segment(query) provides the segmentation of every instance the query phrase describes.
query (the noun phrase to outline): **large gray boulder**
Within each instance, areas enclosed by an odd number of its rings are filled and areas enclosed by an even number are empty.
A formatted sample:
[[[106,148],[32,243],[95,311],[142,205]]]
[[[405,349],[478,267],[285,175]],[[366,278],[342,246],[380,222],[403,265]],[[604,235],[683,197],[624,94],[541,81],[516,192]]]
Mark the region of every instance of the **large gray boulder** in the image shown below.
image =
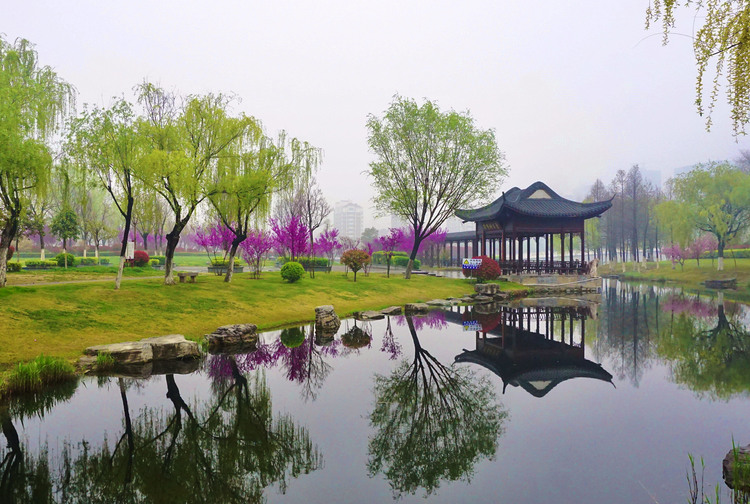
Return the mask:
[[[425,303],[409,303],[404,306],[404,310],[405,314],[426,313],[431,308]]]
[[[379,320],[384,318],[386,316],[382,313],[377,311],[364,311],[356,314],[356,319],[362,321]]]
[[[136,342],[128,342],[105,345],[100,345],[89,347],[84,350],[84,355],[88,356],[95,357],[101,353],[108,353],[114,360],[115,364],[119,364],[123,365],[144,363],[153,361],[153,350],[151,345],[138,341]]]
[[[97,355],[105,353],[112,357],[114,367],[135,366],[153,362],[186,359],[194,359],[200,357],[200,352],[197,342],[186,340],[184,336],[175,334],[160,337],[148,338],[133,342],[128,342],[105,345],[92,346],[84,350],[84,355],[79,364],[83,367],[89,366],[96,362]]]
[[[221,351],[219,350],[240,347],[248,347],[254,345],[257,341],[257,326],[254,324],[236,324],[218,327],[213,333],[205,335],[205,339],[207,343],[210,352]]]
[[[474,287],[476,293],[481,295],[490,296],[497,294],[499,291],[499,284],[483,284],[477,283]]]
[[[425,302],[428,306],[439,307],[449,307],[453,305],[454,303],[450,301],[443,299],[436,299]]]
[[[195,359],[201,356],[198,344],[194,341],[187,340],[183,335],[174,334],[163,336],[143,339],[139,342],[151,345],[153,357],[153,361],[160,361],[186,359]]]
[[[736,447],[729,451],[723,460],[722,467],[723,478],[728,487],[734,490],[746,492],[750,491],[750,445],[740,447]]]
[[[316,331],[320,331],[324,334],[335,334],[338,330],[341,324],[341,323],[332,305],[323,305],[315,308],[315,312],[316,316],[315,321]]]
[[[400,306],[392,306],[381,310],[381,313],[388,316],[397,315],[401,315],[404,309]]]

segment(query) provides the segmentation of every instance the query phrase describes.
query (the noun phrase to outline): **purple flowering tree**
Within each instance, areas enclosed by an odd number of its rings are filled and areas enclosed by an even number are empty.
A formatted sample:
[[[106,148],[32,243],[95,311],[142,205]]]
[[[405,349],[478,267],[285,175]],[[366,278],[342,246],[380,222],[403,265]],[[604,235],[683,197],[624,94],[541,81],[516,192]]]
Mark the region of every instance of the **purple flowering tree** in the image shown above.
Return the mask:
[[[210,262],[216,261],[218,254],[222,253],[222,260],[226,260],[234,235],[228,228],[219,222],[216,222],[208,226],[196,230],[192,238],[193,242],[205,250]]]
[[[322,232],[315,244],[316,252],[323,254],[328,260],[328,266],[332,267],[335,253],[342,248],[342,246],[338,239],[339,231],[335,228]]]
[[[253,278],[260,278],[260,274],[264,257],[274,247],[274,238],[268,233],[262,230],[250,230],[247,237],[240,245],[244,258],[251,268],[251,274]]]
[[[405,233],[404,229],[400,228],[390,228],[389,234],[378,238],[377,239],[379,245],[384,254],[387,266],[387,277],[390,277],[390,267],[395,250],[402,250],[401,246],[405,239],[404,237]]]
[[[302,222],[301,218],[297,216],[292,216],[286,224],[282,223],[272,218],[270,222],[274,240],[274,247],[279,254],[288,257],[290,261],[295,261],[307,251],[307,243],[308,231],[306,227]]]

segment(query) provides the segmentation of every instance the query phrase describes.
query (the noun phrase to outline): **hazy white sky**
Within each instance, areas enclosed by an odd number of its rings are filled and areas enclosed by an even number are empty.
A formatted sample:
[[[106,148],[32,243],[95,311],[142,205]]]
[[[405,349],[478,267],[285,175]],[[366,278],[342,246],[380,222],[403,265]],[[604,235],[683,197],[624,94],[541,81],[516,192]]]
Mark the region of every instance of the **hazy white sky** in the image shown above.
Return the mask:
[[[114,94],[132,98],[132,87],[145,78],[182,93],[233,92],[242,98],[241,110],[262,120],[270,134],[282,129],[325,150],[319,181],[330,203],[349,198],[369,209],[373,191],[364,173],[372,156],[367,149],[365,122],[368,114],[382,115],[394,95],[435,100],[444,109],[469,110],[481,128],[493,128],[511,172],[502,189],[543,180],[563,195],[580,198],[597,176],[608,183],[614,171],[639,163],[642,169],[660,171],[664,180],[677,168],[703,161],[734,158],[749,142],[733,139],[726,105],[719,103],[710,134],[694,109],[695,66],[690,39],[677,36],[664,48],[658,31],[643,31],[647,0],[554,2],[506,1],[265,1],[128,1],[0,1],[0,30],[8,40],[23,36],[36,44],[42,63],[51,65],[80,91],[78,102],[107,105]],[[676,31],[688,34],[692,31],[692,15]],[[377,227],[388,227],[389,220],[381,220]],[[374,224],[368,215],[364,225]]]

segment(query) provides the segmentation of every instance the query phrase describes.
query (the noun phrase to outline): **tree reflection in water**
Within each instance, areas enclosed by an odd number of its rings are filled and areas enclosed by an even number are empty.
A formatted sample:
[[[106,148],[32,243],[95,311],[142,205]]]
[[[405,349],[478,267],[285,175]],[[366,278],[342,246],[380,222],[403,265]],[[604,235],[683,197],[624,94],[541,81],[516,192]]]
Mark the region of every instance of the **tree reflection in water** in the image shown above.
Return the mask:
[[[175,375],[166,375],[167,396],[172,408],[146,407],[132,418],[127,399],[129,385],[138,381],[119,378],[117,383],[123,409],[123,432],[111,449],[106,439],[100,446],[93,447],[84,439],[75,448],[66,443],[58,460],[50,459],[46,449],[31,457],[27,452],[20,472],[17,464],[7,466],[11,473],[3,490],[4,502],[138,503],[261,502],[265,488],[274,484],[284,493],[288,479],[321,468],[323,459],[304,428],[297,427],[290,416],[273,416],[269,389],[262,371],[245,378],[231,357],[225,357],[230,374],[214,378],[211,398],[205,402],[195,401],[191,406],[183,399]],[[10,446],[15,438],[3,431]],[[23,449],[16,443],[10,454]]]
[[[405,494],[415,494],[421,487],[428,496],[436,491],[442,481],[470,480],[476,463],[483,458],[491,459],[495,455],[498,437],[502,434],[507,413],[497,402],[494,388],[488,379],[476,375],[466,367],[445,366],[423,348],[417,334],[418,319],[408,316],[403,319],[408,326],[414,346],[414,358],[410,361],[404,360],[387,376],[375,375],[375,407],[368,417],[375,432],[369,443],[368,471],[371,477],[381,472],[389,480],[395,498]]]

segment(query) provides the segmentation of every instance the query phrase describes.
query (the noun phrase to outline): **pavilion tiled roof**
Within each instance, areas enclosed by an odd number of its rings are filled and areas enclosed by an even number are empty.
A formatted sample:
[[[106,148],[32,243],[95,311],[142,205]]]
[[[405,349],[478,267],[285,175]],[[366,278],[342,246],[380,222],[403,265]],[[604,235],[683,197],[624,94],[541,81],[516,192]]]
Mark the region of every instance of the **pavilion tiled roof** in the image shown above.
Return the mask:
[[[514,187],[490,204],[477,209],[457,210],[455,215],[464,221],[483,221],[497,219],[503,210],[508,210],[518,214],[536,217],[581,218],[586,219],[600,215],[612,206],[612,200],[608,200],[590,203],[582,203],[569,200],[560,196],[542,182],[538,181],[524,189]],[[548,197],[534,197],[539,191],[543,191]]]

